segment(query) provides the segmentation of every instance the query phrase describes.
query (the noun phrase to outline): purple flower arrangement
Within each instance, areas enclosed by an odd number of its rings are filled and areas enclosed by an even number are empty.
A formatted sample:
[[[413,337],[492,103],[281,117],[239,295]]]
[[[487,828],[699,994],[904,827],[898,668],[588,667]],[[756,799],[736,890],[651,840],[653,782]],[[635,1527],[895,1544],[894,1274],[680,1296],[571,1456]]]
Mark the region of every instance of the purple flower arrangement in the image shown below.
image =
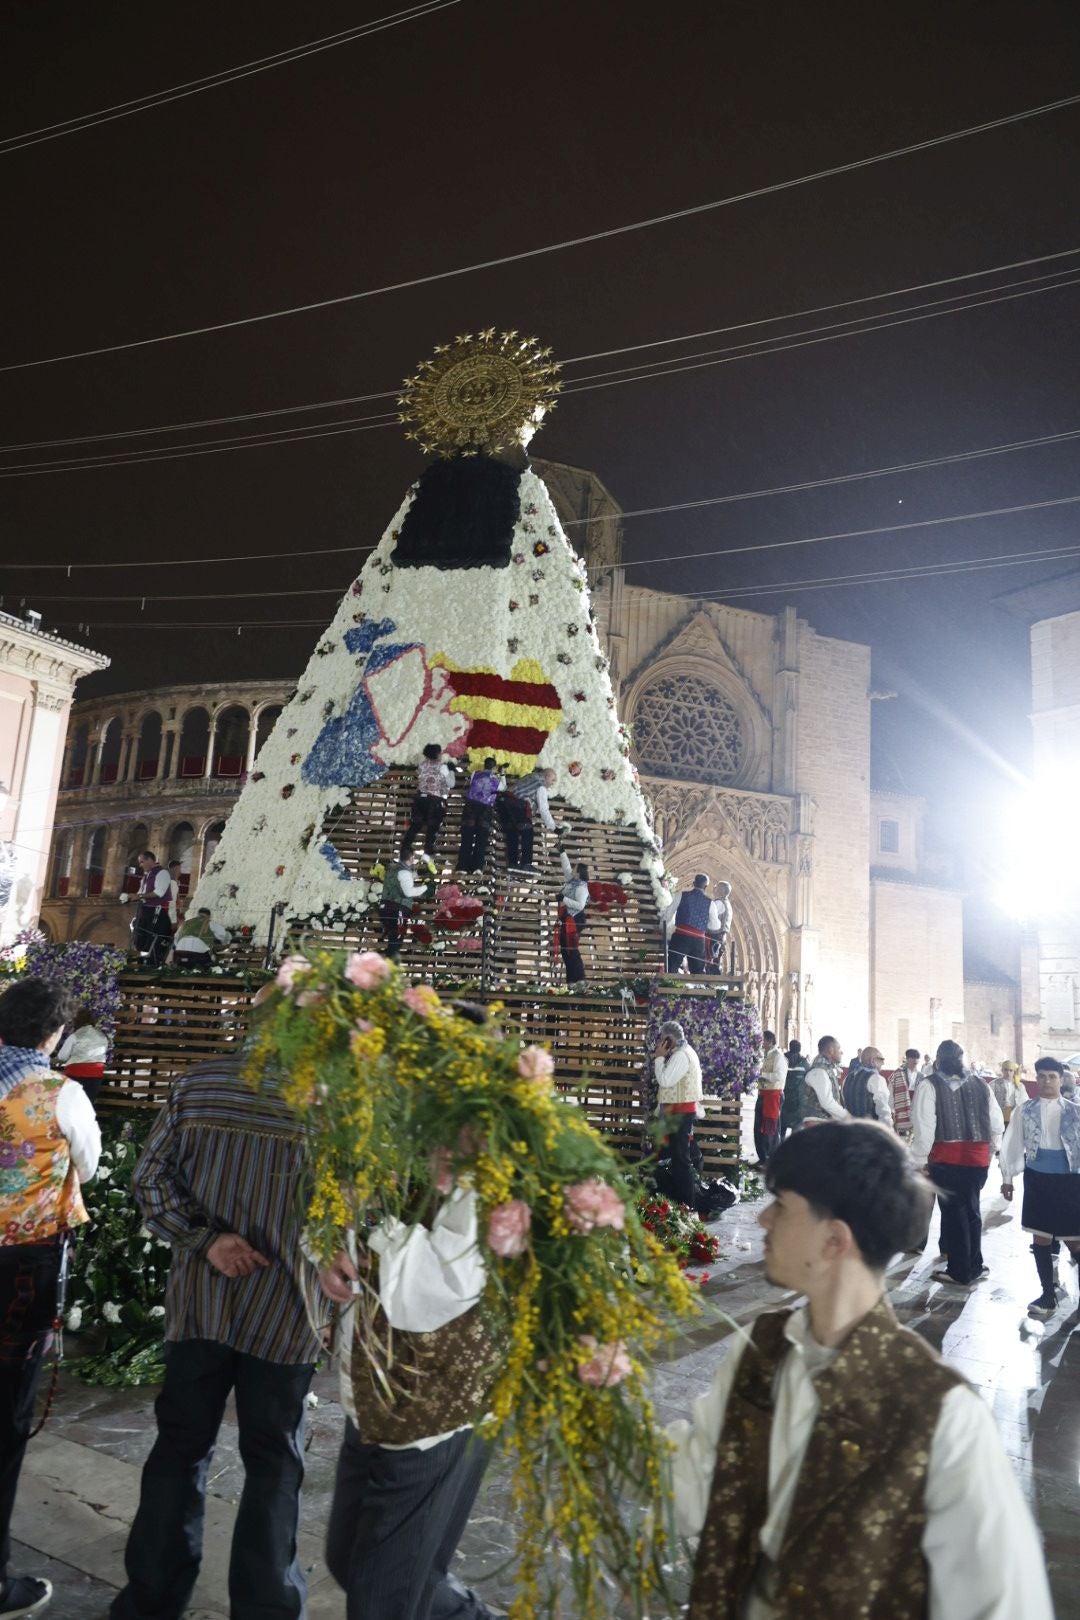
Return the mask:
[[[112,1044],[120,1001],[118,976],[125,964],[124,953],[112,946],[80,941],[54,944],[40,936],[27,944],[24,972],[62,985],[72,997],[77,1008],[88,1007],[97,1026]]]
[[[757,1010],[745,1002],[717,997],[659,993],[657,980],[649,986],[649,1014],[646,1037],[647,1054],[651,1057],[659,1041],[660,1026],[669,1019],[679,1022],[700,1061],[705,1094],[718,1097],[740,1097],[759,1079],[761,1051],[761,1025]],[[649,1064],[647,1083],[651,1106],[655,1101],[655,1089]]]

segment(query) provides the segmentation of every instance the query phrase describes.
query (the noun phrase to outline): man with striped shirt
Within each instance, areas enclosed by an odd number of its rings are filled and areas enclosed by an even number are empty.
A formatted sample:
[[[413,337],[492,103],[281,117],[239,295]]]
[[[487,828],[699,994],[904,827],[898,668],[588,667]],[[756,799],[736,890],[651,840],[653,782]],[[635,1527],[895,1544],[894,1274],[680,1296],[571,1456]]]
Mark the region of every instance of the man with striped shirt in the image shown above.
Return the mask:
[[[255,1095],[241,1077],[241,1061],[224,1059],[195,1068],[175,1082],[148,1138],[132,1187],[149,1229],[174,1249],[165,1308],[166,1375],[155,1409],[159,1434],[144,1469],[139,1506],[124,1555],[128,1584],[111,1605],[111,1620],[179,1620],[199,1576],[206,1479],[227,1400],[235,1395],[239,1448],[246,1475],[232,1541],[229,1590],[231,1620],[300,1620],[307,1590],[297,1553],[305,1403],[320,1345],[306,1315],[300,1284],[299,1220],[303,1154],[297,1126],[271,1089]]]

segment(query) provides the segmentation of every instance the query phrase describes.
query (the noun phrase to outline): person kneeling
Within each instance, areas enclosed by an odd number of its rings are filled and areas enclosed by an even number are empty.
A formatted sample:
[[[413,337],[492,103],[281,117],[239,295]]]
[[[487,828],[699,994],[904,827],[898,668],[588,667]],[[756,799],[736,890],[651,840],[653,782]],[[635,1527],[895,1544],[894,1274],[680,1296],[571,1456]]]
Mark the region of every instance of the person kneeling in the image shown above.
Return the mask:
[[[687,1620],[972,1620],[1053,1620],[1040,1543],[986,1403],[922,1338],[898,1324],[885,1295],[884,1270],[925,1221],[932,1189],[915,1171],[901,1142],[874,1122],[828,1123],[787,1138],[770,1159],[765,1180],[774,1200],[762,1213],[767,1278],[806,1297],[797,1309],[766,1313],[732,1345],[708,1393],[696,1401],[693,1420],[671,1424],[677,1522],[683,1534],[699,1537]]]

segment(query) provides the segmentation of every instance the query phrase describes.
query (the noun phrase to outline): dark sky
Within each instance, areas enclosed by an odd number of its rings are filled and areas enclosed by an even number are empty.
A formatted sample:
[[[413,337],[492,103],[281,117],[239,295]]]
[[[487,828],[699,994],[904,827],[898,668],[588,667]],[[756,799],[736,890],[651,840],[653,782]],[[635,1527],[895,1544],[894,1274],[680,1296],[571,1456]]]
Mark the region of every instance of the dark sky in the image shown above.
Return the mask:
[[[3,363],[29,360],[226,321],[450,268],[720,198],[1047,103],[1080,90],[1080,9],[1074,4],[742,5],[697,2],[661,9],[627,0],[463,0],[440,13],[184,100],[4,156]],[[1080,106],[909,157],[555,256],[232,331],[4,375],[2,445],[257,412],[392,388],[439,340],[489,324],[535,332],[563,358],[758,319],[1080,247]],[[0,572],[5,609],[26,598],[56,627],[90,621],[89,642],[114,660],[82,693],[207,677],[293,675],[318,632],[301,626],[235,635],[235,619],[328,620],[335,594],[242,602],[232,592],[345,586],[355,559],[305,557],[312,548],[374,544],[421,463],[397,427],[266,448],[0,480],[4,562],[153,559],[284,551],[285,561],[88,572]],[[566,397],[536,442],[537,454],[593,468],[627,509],[779,485],[1079,428],[1080,287],[848,339]],[[876,683],[901,695],[876,709],[876,769],[939,802],[947,829],[988,803],[1003,779],[976,739],[1023,765],[1028,697],[1026,627],[994,602],[1004,590],[1068,568],[1060,560],[939,579],[789,593],[816,629],[873,645]],[[665,564],[663,558],[1080,494],[1080,440],[963,465],[627,523],[632,580],[693,593],[1080,543],[1075,506],[769,553]],[[3,8],[4,127],[11,135],[181,83],[387,14],[391,0],[297,8],[280,0],[175,6],[34,3]],[[0,467],[22,467],[47,458],[175,445],[284,425],[278,421],[0,456]],[[94,602],[142,593],[208,593],[204,602]],[[380,408],[359,404],[283,420],[327,424]],[[968,282],[881,305],[891,309],[980,285]],[[626,363],[617,357],[571,368],[567,377]],[[785,598],[761,594],[744,605],[774,612]],[[223,631],[137,626],[225,624]]]

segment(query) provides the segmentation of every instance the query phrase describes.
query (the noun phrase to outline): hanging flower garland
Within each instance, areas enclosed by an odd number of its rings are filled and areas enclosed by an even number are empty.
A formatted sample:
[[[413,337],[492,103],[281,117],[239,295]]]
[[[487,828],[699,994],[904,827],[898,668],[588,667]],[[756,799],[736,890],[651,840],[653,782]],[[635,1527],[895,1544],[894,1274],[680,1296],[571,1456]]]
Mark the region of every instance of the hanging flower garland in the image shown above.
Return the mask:
[[[376,953],[314,952],[286,957],[277,975],[280,992],[266,1008],[252,1036],[248,1072],[255,1084],[272,1071],[306,1131],[312,1170],[307,1241],[327,1261],[344,1246],[349,1230],[362,1234],[384,1219],[428,1220],[452,1186],[475,1189],[487,1277],[481,1306],[492,1343],[501,1346],[477,1420],[512,1462],[512,1503],[520,1524],[515,1620],[572,1612],[580,1620],[606,1617],[612,1586],[641,1614],[663,1598],[663,1569],[673,1558],[666,1441],[655,1423],[647,1388],[652,1352],[680,1319],[696,1309],[695,1292],[637,1214],[637,1186],[577,1108],[554,1093],[550,1054],[461,1016],[428,985],[411,986],[398,969]]]

